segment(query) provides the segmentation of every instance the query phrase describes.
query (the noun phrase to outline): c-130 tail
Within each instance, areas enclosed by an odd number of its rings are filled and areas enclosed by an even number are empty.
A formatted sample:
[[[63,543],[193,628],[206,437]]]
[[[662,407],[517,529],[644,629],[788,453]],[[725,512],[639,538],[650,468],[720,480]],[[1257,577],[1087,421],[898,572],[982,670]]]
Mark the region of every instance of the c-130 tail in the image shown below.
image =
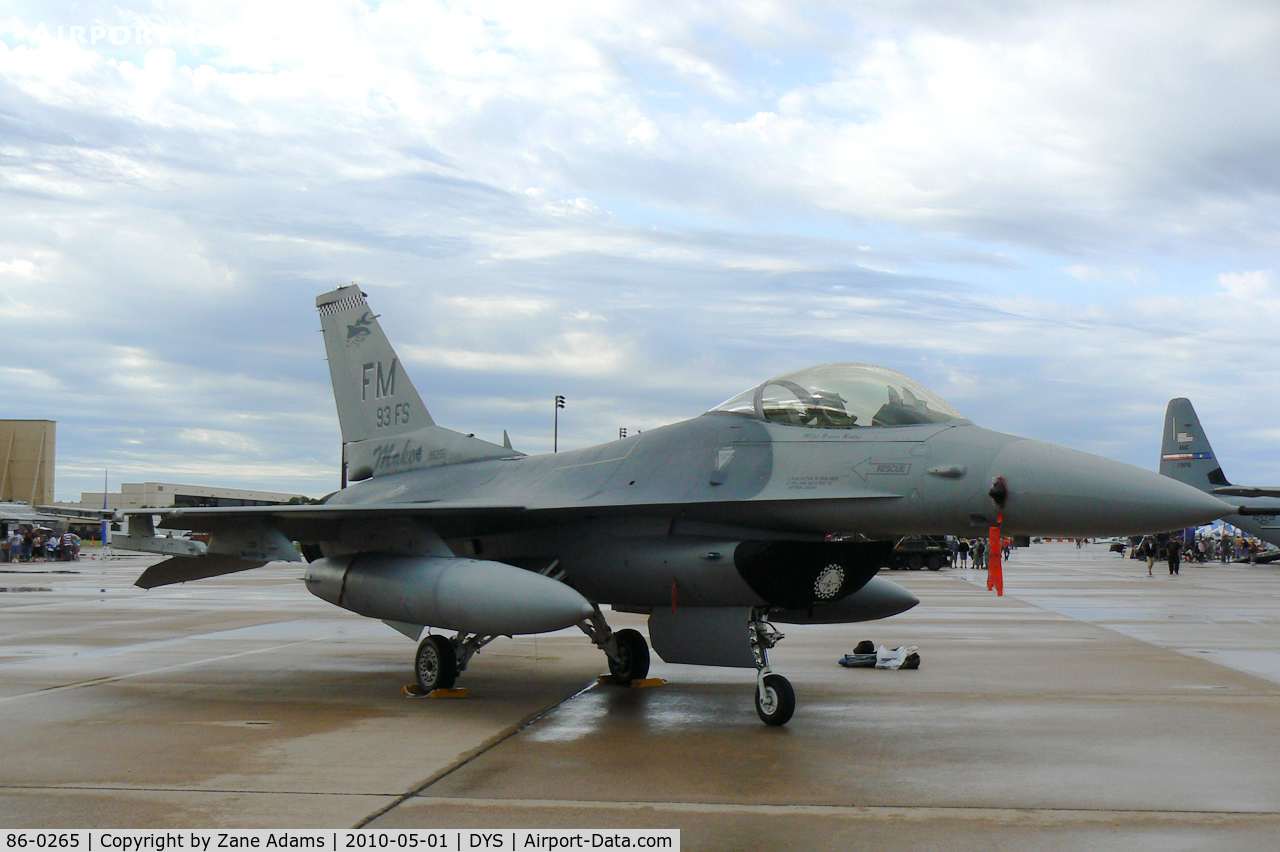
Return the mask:
[[[519,455],[508,449],[436,425],[357,285],[351,285],[320,295],[317,300],[343,443],[347,477],[352,480],[480,459]]]
[[[1185,398],[1170,399],[1167,407],[1162,444],[1160,467],[1161,474],[1203,491],[1210,491],[1214,488],[1230,485],[1217,461],[1191,402]]]

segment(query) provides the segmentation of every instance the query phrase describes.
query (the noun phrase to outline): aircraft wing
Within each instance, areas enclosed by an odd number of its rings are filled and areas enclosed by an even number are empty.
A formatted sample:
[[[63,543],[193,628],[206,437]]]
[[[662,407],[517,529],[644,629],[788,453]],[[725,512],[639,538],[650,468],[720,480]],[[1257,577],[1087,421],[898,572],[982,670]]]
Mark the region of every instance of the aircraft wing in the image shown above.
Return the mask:
[[[1280,487],[1239,486],[1233,485],[1214,488],[1211,493],[1217,496],[1264,497],[1280,498]]]
[[[435,501],[423,503],[376,503],[353,505],[342,504],[253,506],[249,507],[170,507],[163,510],[127,510],[126,515],[161,515],[159,527],[214,533],[233,530],[245,525],[265,522],[278,529],[291,540],[312,541],[324,539],[338,525],[347,520],[418,518],[434,522],[451,520],[455,522],[478,517],[493,519],[525,511],[524,505],[484,503],[472,501]]]
[[[41,512],[48,515],[71,519],[106,521],[112,522],[120,519],[117,510],[48,505],[41,505],[36,508]]]
[[[577,521],[612,515],[677,517],[685,520],[742,524],[744,506],[754,508],[754,519],[746,525],[761,531],[813,535],[812,531],[790,511],[795,500],[777,500],[644,504],[583,504],[536,506],[464,500],[415,503],[326,504],[237,507],[204,507],[128,510],[122,514],[141,520],[148,535],[128,538],[130,548],[173,554],[173,542],[187,539],[154,538],[150,516],[161,515],[159,527],[213,534],[206,552],[176,555],[149,568],[135,584],[148,588],[253,569],[271,561],[301,561],[302,556],[291,542],[310,542],[343,538],[343,525],[361,521],[373,523],[372,535],[378,535],[377,524],[417,519],[427,522],[438,536],[448,539]],[[865,492],[832,499],[832,506],[847,506],[849,500],[900,499],[899,495]],[[808,497],[801,502],[811,509],[817,501]]]
[[[621,503],[603,504],[579,503],[552,505],[501,503],[476,500],[441,500],[418,503],[321,504],[238,507],[170,507],[163,510],[128,510],[123,514],[133,516],[161,515],[159,527],[209,533],[229,533],[249,526],[270,525],[292,541],[316,541],[331,538],[339,526],[348,521],[416,518],[427,521],[445,538],[495,532],[581,518],[624,514],[641,516],[670,515],[695,520],[719,521],[723,504],[715,502],[636,504]],[[729,504],[739,517],[744,510],[758,515],[757,525],[782,531],[792,527],[787,509],[798,498],[734,501]],[[832,498],[832,504],[874,499],[900,499],[900,495],[867,491]],[[812,508],[818,501],[809,496],[802,501]]]

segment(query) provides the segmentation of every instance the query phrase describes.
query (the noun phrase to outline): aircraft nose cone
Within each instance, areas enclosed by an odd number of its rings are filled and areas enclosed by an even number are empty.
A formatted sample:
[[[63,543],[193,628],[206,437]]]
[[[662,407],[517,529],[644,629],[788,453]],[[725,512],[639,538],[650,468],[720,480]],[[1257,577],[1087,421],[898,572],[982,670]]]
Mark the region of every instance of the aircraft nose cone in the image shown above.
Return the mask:
[[[1011,534],[1079,536],[1123,535],[1174,530],[1208,522],[1231,513],[1231,507],[1216,498],[1174,480],[1146,470],[1079,451],[1032,440],[1020,440],[1005,446],[992,461],[991,476],[1005,478],[1008,494],[1004,507],[1004,528]]]

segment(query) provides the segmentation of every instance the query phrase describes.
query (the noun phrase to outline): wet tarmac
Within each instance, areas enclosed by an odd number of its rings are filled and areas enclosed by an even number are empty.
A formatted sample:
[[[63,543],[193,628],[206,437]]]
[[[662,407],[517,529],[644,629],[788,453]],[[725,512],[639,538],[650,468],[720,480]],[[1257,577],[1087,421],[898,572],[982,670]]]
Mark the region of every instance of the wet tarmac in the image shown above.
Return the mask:
[[[889,572],[923,600],[914,611],[880,623],[789,628],[772,661],[795,685],[799,709],[786,729],[766,728],[754,716],[751,672],[653,664],[666,686],[635,690],[594,685],[604,659],[578,631],[494,642],[458,683],[470,691],[466,699],[405,698],[413,645],[388,627],[335,609],[305,592],[297,566],[280,566],[146,593],[130,585],[150,559],[2,567],[0,601],[0,827],[679,827],[686,849],[1272,849],[1280,840],[1280,567],[1185,565],[1177,578],[1092,546],[1049,543],[1016,553],[1006,569],[1006,596],[989,594],[979,571]],[[835,661],[861,639],[920,647],[919,671],[847,670]],[[644,626],[639,616],[614,615],[614,626]]]

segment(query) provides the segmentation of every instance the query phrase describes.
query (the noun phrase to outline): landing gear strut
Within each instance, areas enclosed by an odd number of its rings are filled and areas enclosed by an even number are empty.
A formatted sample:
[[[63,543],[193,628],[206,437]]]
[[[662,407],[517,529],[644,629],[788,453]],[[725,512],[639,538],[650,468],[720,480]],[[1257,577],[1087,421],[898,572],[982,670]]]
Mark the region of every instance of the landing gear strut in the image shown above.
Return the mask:
[[[784,726],[793,715],[795,707],[794,691],[789,681],[781,675],[772,672],[768,658],[768,650],[785,637],[767,619],[766,610],[755,607],[751,612],[750,631],[750,645],[757,669],[757,683],[755,703],[757,714],[764,723],[773,726]]]
[[[452,689],[459,674],[466,670],[470,660],[481,648],[498,637],[497,636],[460,633],[452,639],[439,635],[428,635],[419,645],[415,658],[415,674],[418,685],[425,695],[437,689]]]
[[[579,628],[606,654],[611,675],[616,683],[626,686],[647,676],[650,664],[649,648],[644,638],[637,630],[624,629],[615,633],[609,627],[597,605],[593,605],[593,613],[589,619],[579,623]]]

